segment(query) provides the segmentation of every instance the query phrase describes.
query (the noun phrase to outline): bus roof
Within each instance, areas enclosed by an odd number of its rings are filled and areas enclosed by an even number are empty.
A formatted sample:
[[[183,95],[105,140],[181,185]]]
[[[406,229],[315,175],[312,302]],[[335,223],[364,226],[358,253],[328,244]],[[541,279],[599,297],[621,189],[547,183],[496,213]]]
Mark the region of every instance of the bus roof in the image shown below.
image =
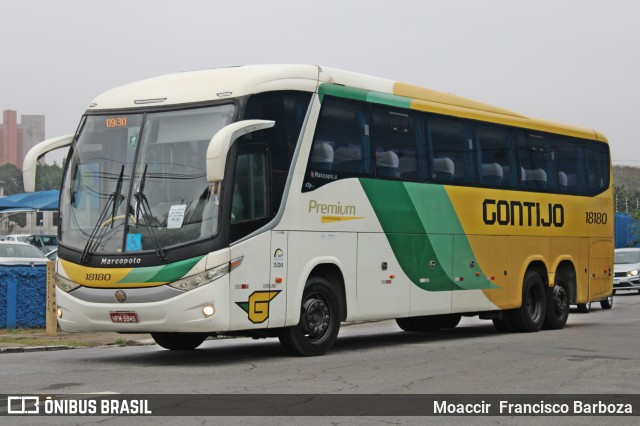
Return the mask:
[[[277,90],[296,90],[312,92],[320,91],[327,93],[418,110],[474,119],[585,138],[606,142],[606,138],[600,133],[590,129],[556,123],[527,117],[512,111],[451,94],[391,80],[333,68],[314,65],[250,65],[234,67],[176,73],[143,80],[115,88],[100,95],[90,103],[88,110],[134,109],[152,106],[190,104]]]

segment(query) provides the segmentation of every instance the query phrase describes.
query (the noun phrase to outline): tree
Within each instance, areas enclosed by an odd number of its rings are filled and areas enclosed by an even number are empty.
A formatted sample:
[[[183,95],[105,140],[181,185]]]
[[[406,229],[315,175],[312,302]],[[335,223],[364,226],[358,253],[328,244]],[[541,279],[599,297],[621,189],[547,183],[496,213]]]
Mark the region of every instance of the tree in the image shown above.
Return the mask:
[[[0,180],[3,183],[0,183],[4,188],[4,195],[11,195],[24,192],[23,185],[23,181],[22,174],[21,170],[17,168],[14,164],[6,163],[0,167]]]
[[[45,164],[43,165],[38,164],[36,171],[36,191],[41,191],[55,189],[59,189],[61,184],[62,177],[63,171],[61,167],[56,163],[52,165]]]

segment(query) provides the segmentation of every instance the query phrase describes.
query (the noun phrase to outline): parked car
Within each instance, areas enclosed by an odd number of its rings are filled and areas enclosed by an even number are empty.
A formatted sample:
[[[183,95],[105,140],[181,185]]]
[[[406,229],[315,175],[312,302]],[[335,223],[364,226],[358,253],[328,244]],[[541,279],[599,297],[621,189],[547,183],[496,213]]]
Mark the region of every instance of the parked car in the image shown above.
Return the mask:
[[[30,244],[36,247],[46,254],[57,247],[58,243],[56,235],[43,234],[41,235],[31,235],[25,239],[25,242]]]
[[[58,255],[58,250],[57,248],[53,250],[45,254],[46,258],[53,261],[57,259]]]
[[[2,237],[0,240],[3,241],[17,241],[24,242],[27,238],[31,236],[31,234],[10,234],[12,235],[7,235]]]
[[[614,293],[619,290],[637,290],[640,294],[640,248],[623,248],[614,250],[614,274],[613,285]]]
[[[16,241],[25,242],[30,244],[36,247],[46,254],[57,247],[58,243],[56,235],[48,234],[13,234],[2,237],[2,241]]]
[[[45,265],[49,261],[44,254],[35,247],[27,243],[16,241],[0,241],[0,265]]]

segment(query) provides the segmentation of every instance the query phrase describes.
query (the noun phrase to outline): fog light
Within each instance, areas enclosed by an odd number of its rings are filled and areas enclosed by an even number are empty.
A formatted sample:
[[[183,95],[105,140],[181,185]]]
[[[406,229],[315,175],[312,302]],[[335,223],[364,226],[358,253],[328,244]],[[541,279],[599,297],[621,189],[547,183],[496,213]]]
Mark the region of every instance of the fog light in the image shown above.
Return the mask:
[[[215,309],[213,305],[208,304],[208,305],[203,306],[202,311],[203,316],[206,318],[213,316],[215,313]]]
[[[61,308],[57,308],[57,316],[58,318],[62,318],[63,315],[62,310]]]

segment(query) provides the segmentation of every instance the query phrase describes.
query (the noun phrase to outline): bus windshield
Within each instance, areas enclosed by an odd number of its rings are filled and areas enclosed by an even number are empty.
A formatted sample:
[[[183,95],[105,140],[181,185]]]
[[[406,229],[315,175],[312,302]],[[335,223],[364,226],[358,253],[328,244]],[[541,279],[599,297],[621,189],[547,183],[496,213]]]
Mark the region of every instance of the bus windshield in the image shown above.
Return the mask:
[[[218,231],[218,186],[209,186],[206,179],[206,153],[209,142],[216,132],[231,122],[235,111],[234,105],[227,104],[188,110],[135,114],[90,115],[84,119],[67,169],[62,189],[61,218],[61,244],[83,251],[83,257],[92,253],[103,254],[154,250],[160,254],[164,248],[214,236]]]

